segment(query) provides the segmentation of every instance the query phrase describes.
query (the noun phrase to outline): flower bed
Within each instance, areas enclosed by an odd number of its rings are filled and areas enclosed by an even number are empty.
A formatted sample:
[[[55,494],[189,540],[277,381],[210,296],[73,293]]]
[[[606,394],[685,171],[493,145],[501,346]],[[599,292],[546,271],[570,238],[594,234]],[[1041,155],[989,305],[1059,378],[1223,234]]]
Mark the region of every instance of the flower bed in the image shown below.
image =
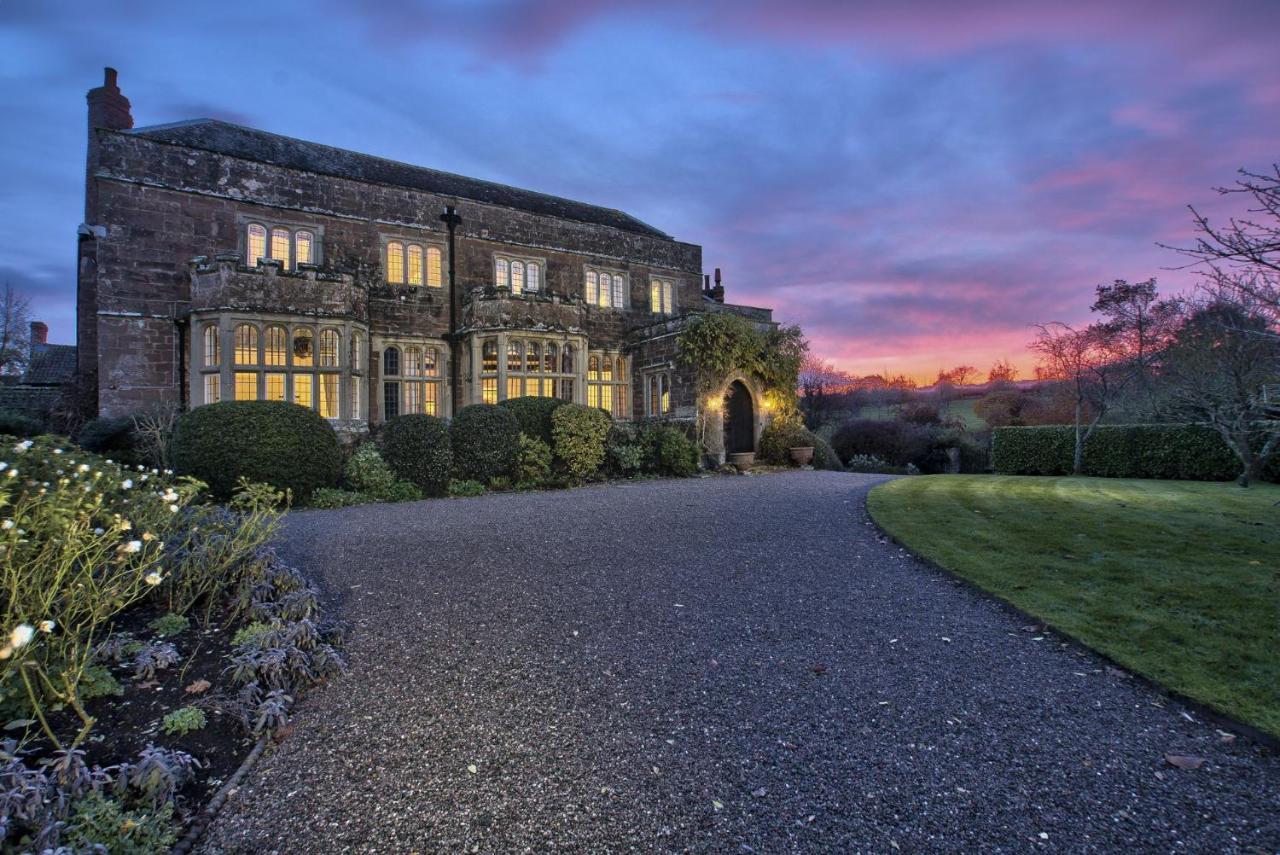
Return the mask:
[[[141,466],[126,468],[49,436],[26,440],[0,438],[0,580],[6,593],[0,653],[0,717],[6,737],[0,745],[0,851],[84,850],[97,843],[112,851],[163,851],[261,735],[283,731],[296,694],[342,668],[334,629],[319,622],[317,592],[266,547],[279,521],[282,495],[270,487],[242,482],[228,506],[206,503],[201,482]]]

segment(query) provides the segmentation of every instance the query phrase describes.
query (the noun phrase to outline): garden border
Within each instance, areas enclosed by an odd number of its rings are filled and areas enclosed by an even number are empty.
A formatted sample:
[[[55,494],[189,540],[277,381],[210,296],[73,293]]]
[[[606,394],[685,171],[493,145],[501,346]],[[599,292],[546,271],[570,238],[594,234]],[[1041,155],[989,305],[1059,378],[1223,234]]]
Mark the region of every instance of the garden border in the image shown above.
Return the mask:
[[[171,855],[186,855],[200,842],[209,826],[218,816],[233,790],[237,789],[244,778],[253,767],[264,752],[272,737],[269,733],[264,733],[233,775],[229,778],[200,811],[182,838],[170,851]]]
[[[908,476],[892,475],[869,489],[863,496],[863,511],[879,533],[926,566],[940,572],[981,596],[992,601],[1013,615],[1039,624],[1074,647],[1100,659],[1110,667],[1158,694],[1185,707],[1202,718],[1205,723],[1231,729],[1267,750],[1280,754],[1280,738],[1249,724],[1237,720],[1199,701],[1167,687],[1123,665],[1104,653],[1093,648],[1074,636],[1060,629],[1043,618],[1028,613],[1002,597],[989,591],[923,555],[890,533],[876,520],[869,507],[869,494],[882,484]]]

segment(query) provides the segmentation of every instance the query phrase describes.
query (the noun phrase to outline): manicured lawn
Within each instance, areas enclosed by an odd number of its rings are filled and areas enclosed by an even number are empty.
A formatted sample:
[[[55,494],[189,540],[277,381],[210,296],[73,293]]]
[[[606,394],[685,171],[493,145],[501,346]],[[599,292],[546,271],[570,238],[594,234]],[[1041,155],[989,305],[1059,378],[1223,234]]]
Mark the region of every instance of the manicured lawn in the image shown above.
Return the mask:
[[[891,481],[872,490],[867,503],[873,517],[884,529],[913,550],[1149,678],[1280,737],[1280,491],[1280,486],[1267,484],[1241,489],[1232,484],[1118,479],[991,476],[925,476]]]

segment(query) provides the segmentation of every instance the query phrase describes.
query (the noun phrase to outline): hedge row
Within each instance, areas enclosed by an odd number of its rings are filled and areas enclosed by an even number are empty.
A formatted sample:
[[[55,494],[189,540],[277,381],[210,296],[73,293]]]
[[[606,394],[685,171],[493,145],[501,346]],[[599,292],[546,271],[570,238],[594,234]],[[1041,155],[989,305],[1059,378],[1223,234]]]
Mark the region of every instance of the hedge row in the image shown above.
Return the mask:
[[[1101,477],[1217,481],[1234,480],[1240,473],[1240,463],[1214,429],[1200,425],[1113,425],[1097,427],[1084,446],[1083,474]],[[997,473],[1016,475],[1066,475],[1072,473],[1075,442],[1074,426],[996,427],[993,432],[992,464]],[[1262,474],[1266,480],[1280,480],[1280,458],[1273,458]]]

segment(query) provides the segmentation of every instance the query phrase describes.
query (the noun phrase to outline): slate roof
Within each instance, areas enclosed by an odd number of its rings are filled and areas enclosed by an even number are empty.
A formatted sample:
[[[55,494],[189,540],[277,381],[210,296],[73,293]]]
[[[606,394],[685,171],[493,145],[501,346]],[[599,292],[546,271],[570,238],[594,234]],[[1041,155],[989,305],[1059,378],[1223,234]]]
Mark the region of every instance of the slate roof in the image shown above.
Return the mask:
[[[624,212],[558,197],[283,136],[214,119],[196,119],[183,122],[139,128],[125,132],[159,142],[199,149],[257,162],[349,179],[404,187],[592,224],[605,226],[657,238],[672,239],[668,235]]]
[[[28,385],[58,385],[73,379],[77,365],[77,347],[72,345],[40,344],[34,346],[34,351],[22,379],[22,383]]]

